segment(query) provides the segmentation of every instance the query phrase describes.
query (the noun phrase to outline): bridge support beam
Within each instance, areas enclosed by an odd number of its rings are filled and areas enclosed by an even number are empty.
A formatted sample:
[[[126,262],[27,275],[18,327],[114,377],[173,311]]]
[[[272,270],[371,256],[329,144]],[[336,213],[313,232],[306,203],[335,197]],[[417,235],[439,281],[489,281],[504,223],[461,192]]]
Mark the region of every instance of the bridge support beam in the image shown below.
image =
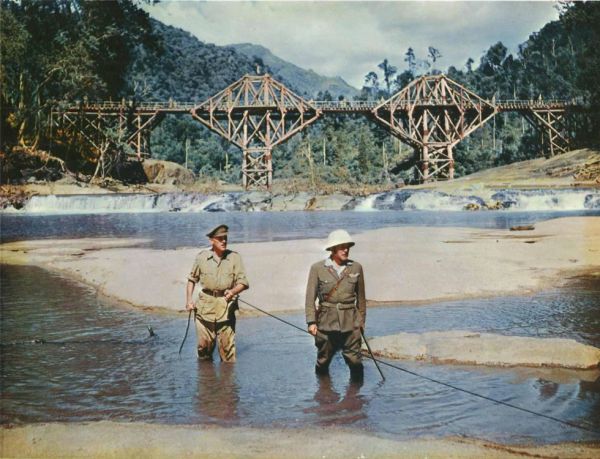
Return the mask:
[[[246,189],[253,187],[271,189],[273,173],[271,149],[250,148],[243,151],[242,172],[242,185]]]
[[[566,124],[566,110],[554,108],[531,108],[533,109],[521,111],[523,115],[532,126],[540,133],[543,156],[551,157],[565,152],[569,150],[570,140]]]
[[[482,99],[462,86],[449,79],[444,75],[431,75],[419,78],[397,93],[393,97],[374,108],[372,113],[377,121],[385,126],[398,138],[413,147],[419,156],[417,171],[421,182],[454,179],[454,166],[453,149],[455,145],[494,116],[497,111],[493,104]]]
[[[90,146],[93,154],[99,156],[104,152],[111,150],[119,150],[123,153],[141,160],[151,155],[150,146],[150,133],[166,115],[162,111],[142,112],[123,104],[115,107],[111,104],[109,108],[97,107],[93,109],[83,106],[62,112],[53,112],[52,119],[56,127],[66,136],[78,136]]]
[[[282,143],[318,119],[321,113],[315,106],[298,96],[268,75],[256,76],[247,75],[213,97],[191,110],[192,116],[201,123],[242,149],[242,180],[244,188],[272,188],[273,168],[272,154],[273,148]]]

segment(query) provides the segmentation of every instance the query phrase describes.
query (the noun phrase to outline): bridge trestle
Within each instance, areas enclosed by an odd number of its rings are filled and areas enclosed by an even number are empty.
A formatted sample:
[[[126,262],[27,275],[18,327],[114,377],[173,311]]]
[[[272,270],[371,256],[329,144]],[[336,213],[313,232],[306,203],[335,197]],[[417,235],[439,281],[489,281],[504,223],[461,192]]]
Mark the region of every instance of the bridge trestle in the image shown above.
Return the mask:
[[[414,148],[419,156],[418,174],[421,181],[452,179],[454,175],[454,166],[453,149],[455,145],[494,116],[496,112],[495,106],[443,75],[431,75],[418,78],[389,99],[373,109],[373,115],[377,121],[388,128],[397,137]]]
[[[567,131],[566,120],[566,108],[550,108],[534,108],[522,112],[524,116],[533,127],[537,129],[540,134],[541,139],[542,151],[545,156],[551,157],[568,151],[570,143],[569,135]]]
[[[91,148],[93,154],[99,157],[108,149],[121,150],[129,156],[133,156],[140,160],[151,155],[150,146],[150,134],[165,116],[165,112],[159,109],[151,110],[139,110],[133,106],[124,104],[112,105],[108,108],[95,105],[82,105],[70,107],[64,110],[54,110],[52,116],[54,126],[66,134],[79,136],[87,142]],[[129,147],[124,150],[123,145]]]
[[[247,75],[216,95],[191,110],[192,116],[204,125],[240,148],[243,152],[242,169],[242,181],[245,188],[253,186],[270,188],[272,184],[272,149],[317,120],[322,113],[313,104],[303,99],[275,80],[270,75],[256,76]]]
[[[201,104],[173,102],[140,104],[107,102],[99,104],[79,104],[57,112],[59,116],[53,116],[62,129],[74,132],[87,142],[99,156],[111,146],[120,151],[125,144],[128,152],[140,159],[150,154],[149,135],[167,113],[189,114],[203,125],[240,148],[242,152],[242,182],[244,187],[271,188],[273,177],[273,149],[313,123],[325,113],[359,113],[371,116],[401,141],[412,147],[417,155],[417,178],[422,182],[454,178],[454,148],[457,144],[500,112],[510,111],[521,113],[543,136],[542,145],[549,157],[567,150],[573,129],[566,125],[572,110],[582,106],[576,101],[515,100],[502,102],[485,100],[444,75],[428,75],[419,77],[386,101],[306,101],[268,75],[253,76],[246,75]]]

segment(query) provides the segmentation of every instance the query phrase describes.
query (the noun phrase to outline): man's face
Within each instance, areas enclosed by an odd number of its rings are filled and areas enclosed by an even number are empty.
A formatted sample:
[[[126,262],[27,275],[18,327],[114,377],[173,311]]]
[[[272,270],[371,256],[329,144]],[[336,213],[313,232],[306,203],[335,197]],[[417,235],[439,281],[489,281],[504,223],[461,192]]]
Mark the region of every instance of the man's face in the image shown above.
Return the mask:
[[[211,245],[213,250],[219,253],[225,251],[227,246],[227,240],[228,240],[227,236],[215,236],[217,237],[210,238]]]
[[[332,259],[339,265],[343,264],[348,260],[350,251],[350,244],[343,244],[335,246],[331,249],[332,255]]]

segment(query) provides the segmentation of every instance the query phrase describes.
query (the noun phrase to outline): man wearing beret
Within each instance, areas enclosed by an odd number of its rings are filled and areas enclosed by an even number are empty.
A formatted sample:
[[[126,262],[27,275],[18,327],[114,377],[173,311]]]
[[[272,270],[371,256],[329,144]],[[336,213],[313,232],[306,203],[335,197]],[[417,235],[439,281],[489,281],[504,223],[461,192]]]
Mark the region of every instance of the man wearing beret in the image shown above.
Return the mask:
[[[236,252],[227,249],[228,231],[228,225],[219,225],[207,234],[211,245],[210,250],[203,250],[197,256],[188,278],[186,290],[186,307],[188,311],[195,310],[195,320],[197,335],[197,342],[198,358],[210,361],[217,341],[220,357],[223,362],[235,362],[236,358],[235,339],[235,311],[237,307],[237,296],[249,286],[241,256]],[[196,301],[192,298],[196,283],[200,283],[201,290]]]
[[[362,266],[349,258],[350,248],[356,244],[345,230],[337,230],[330,233],[325,249],[330,252],[329,258],[311,265],[306,292],[305,310],[309,333],[314,336],[317,349],[316,373],[320,375],[327,374],[330,363],[335,353],[341,349],[344,360],[349,367],[352,379],[361,381],[363,377],[363,366],[361,358],[361,330],[364,330],[366,318],[365,284]]]

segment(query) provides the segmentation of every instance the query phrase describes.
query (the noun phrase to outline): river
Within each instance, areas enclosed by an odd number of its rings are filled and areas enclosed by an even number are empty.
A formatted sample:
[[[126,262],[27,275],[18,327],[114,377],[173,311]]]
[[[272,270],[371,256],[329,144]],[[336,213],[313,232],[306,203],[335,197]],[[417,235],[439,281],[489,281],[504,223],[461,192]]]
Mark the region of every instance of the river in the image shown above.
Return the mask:
[[[238,321],[238,361],[234,366],[196,361],[193,329],[180,357],[177,352],[185,330],[187,315],[159,315],[119,308],[100,300],[93,289],[36,267],[3,265],[0,273],[2,374],[1,423],[114,420],[182,424],[207,423],[261,427],[341,426],[398,438],[462,435],[511,444],[546,443],[600,439],[598,435],[491,402],[384,366],[386,380],[382,383],[375,367],[367,361],[364,385],[352,384],[340,355],[333,361],[330,378],[318,379],[313,373],[315,349],[309,336],[268,317],[249,318]],[[374,212],[300,212],[270,213],[221,212],[180,213],[176,212],[132,213],[2,214],[2,241],[43,238],[102,237],[141,237],[151,239],[150,246],[158,248],[192,247],[205,239],[199,229],[226,222],[232,229],[232,242],[266,241],[307,237],[324,237],[334,227],[344,227],[353,232],[388,226],[412,225],[505,228],[517,224],[530,224],[556,216],[599,215],[598,210],[552,211],[472,212],[382,210]],[[465,300],[373,309],[369,311],[367,335],[459,329],[511,335],[572,338],[600,348],[600,285],[596,277],[573,280],[568,286],[530,295]],[[402,368],[499,400],[600,431],[600,371],[492,368],[428,364],[420,362],[397,362]],[[304,328],[302,315],[286,315],[286,319]]]

